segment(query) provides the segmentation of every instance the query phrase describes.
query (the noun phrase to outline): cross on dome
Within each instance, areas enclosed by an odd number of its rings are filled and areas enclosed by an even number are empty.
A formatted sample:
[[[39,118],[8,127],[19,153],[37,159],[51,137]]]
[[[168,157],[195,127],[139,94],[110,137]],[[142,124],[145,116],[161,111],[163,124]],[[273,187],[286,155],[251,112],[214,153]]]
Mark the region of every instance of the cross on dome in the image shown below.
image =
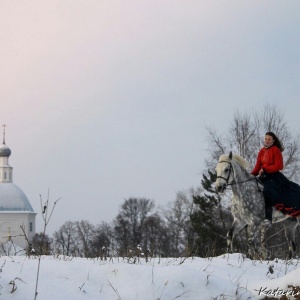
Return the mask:
[[[9,147],[6,146],[5,141],[5,129],[6,125],[5,124],[1,126],[3,126],[3,143],[0,147],[0,157],[9,157],[11,155],[11,151]]]
[[[5,144],[5,129],[6,125],[5,124],[1,125],[3,126],[3,144]]]

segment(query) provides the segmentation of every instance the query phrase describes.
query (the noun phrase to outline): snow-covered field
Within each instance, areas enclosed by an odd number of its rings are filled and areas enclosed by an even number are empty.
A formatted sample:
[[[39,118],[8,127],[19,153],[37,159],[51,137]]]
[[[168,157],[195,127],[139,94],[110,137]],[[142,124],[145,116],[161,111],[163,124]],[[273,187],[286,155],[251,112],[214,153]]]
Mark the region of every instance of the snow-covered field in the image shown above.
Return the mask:
[[[273,294],[277,291],[277,295],[293,291],[288,285],[300,286],[300,269],[298,260],[283,261],[285,260],[261,261],[249,260],[241,254],[227,254],[218,257],[208,258],[190,258],[186,259],[158,258],[152,259],[147,262],[143,258],[138,260],[118,258],[106,260],[65,257],[43,256],[41,260],[37,299],[44,300],[74,300],[78,299],[129,300],[133,299],[150,300],[197,299],[260,299],[273,290]],[[38,257],[14,256],[0,256],[0,299],[34,300],[38,263]]]

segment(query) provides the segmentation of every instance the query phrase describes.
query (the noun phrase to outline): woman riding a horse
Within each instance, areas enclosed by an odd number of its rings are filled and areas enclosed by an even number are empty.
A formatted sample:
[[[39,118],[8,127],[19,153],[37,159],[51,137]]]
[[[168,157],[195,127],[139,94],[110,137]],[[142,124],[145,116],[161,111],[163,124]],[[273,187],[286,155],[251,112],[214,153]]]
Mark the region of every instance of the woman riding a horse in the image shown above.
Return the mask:
[[[229,185],[232,191],[231,207],[231,211],[234,218],[230,229],[227,234],[227,241],[228,251],[233,252],[233,236],[246,226],[248,234],[248,239],[249,253],[252,258],[255,253],[260,253],[264,258],[268,256],[267,250],[265,246],[265,233],[268,226],[260,226],[264,223],[265,215],[265,208],[264,197],[267,198],[267,208],[273,205],[273,223],[282,222],[284,227],[289,249],[288,257],[292,258],[296,250],[296,229],[300,221],[300,185],[290,181],[279,171],[283,169],[282,150],[283,150],[280,142],[272,132],[267,132],[265,139],[265,147],[259,151],[256,165],[251,174],[248,171],[248,164],[243,158],[230,152],[229,156],[224,154],[220,156],[216,169],[216,173],[217,177],[215,185],[217,193],[223,193]],[[260,180],[264,183],[263,192],[258,179],[252,175],[260,175]]]
[[[266,207],[264,224],[269,227],[272,223],[272,206],[286,215],[287,214],[296,217],[300,217],[300,186],[297,184],[289,180],[280,172],[284,168],[283,161],[282,151],[284,151],[282,144],[276,135],[272,132],[266,132],[264,140],[264,147],[260,149],[257,158],[256,164],[251,174],[258,176],[264,185],[263,193],[265,201],[265,209]]]

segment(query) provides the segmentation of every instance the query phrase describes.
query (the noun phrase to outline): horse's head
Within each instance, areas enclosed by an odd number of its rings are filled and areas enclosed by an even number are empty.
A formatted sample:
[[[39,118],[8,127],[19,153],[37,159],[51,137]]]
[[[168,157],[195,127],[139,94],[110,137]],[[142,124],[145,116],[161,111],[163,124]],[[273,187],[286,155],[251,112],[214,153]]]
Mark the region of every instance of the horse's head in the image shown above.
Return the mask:
[[[220,158],[218,163],[216,167],[217,179],[215,184],[215,188],[217,192],[223,193],[226,189],[227,185],[232,183],[234,179],[233,175],[232,158],[232,151],[228,156],[223,154]]]

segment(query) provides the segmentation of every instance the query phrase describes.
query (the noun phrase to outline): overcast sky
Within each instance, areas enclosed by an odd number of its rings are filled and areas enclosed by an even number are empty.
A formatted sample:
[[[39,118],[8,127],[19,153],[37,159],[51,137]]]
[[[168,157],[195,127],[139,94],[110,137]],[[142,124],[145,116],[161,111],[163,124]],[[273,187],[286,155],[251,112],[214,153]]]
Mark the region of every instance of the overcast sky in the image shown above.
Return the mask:
[[[299,133],[300,96],[300,1],[262,1],[142,0],[131,1],[77,0],[11,1],[5,0],[0,2],[0,124],[6,124],[6,143],[11,149],[10,165],[14,168],[14,182],[25,192],[37,214],[37,231],[42,232],[39,193],[45,200],[49,188],[51,202],[61,197],[50,224],[50,233],[60,228],[65,221],[87,220],[96,225],[103,221],[110,222],[115,218],[124,200],[130,197],[145,197],[155,200],[157,206],[176,200],[176,192],[199,186],[207,153],[206,130],[207,125],[225,133],[236,110],[243,112],[253,109],[262,109],[266,103],[275,104],[282,110],[292,131]]]

